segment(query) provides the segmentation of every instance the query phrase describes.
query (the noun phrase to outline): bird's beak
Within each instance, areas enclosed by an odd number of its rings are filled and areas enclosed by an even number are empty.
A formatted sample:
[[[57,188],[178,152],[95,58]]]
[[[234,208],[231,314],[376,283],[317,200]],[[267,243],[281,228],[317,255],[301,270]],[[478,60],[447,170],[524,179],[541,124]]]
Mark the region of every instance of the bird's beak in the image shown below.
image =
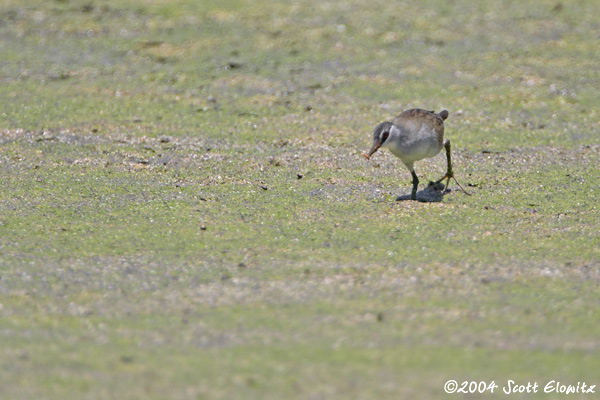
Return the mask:
[[[382,143],[381,141],[376,141],[371,148],[368,153],[364,154],[366,153],[361,154],[367,159],[370,159],[370,156],[373,154],[381,147]]]

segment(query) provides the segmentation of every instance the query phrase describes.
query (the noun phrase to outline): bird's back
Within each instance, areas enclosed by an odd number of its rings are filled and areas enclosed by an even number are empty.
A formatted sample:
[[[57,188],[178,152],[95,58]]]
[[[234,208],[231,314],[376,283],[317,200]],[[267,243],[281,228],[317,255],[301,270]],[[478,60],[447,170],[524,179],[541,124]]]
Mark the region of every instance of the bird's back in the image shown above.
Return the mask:
[[[448,116],[448,111],[444,110],[439,113],[420,109],[411,109],[403,112],[396,117],[392,122],[395,125],[402,129],[404,133],[410,136],[417,135],[425,130],[435,134],[435,137],[441,146],[443,142],[444,126],[444,121]]]

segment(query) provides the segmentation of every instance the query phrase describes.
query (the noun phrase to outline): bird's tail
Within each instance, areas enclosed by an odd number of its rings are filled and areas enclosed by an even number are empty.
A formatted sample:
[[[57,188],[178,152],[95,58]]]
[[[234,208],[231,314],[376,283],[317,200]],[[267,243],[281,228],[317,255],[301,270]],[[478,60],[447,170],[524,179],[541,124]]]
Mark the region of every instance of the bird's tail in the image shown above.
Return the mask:
[[[450,113],[446,110],[440,111],[438,115],[443,119],[441,120],[446,120],[448,118],[449,114]]]

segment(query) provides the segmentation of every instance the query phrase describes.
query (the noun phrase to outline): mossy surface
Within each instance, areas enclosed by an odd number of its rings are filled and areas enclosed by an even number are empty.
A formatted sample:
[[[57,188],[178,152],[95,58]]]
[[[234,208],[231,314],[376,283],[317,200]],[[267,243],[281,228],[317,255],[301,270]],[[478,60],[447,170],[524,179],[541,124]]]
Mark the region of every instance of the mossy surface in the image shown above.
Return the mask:
[[[0,7],[0,393],[6,399],[302,399],[343,398],[352,399],[443,398],[446,380],[495,382],[501,387],[485,397],[503,398],[506,381],[599,385],[600,291],[599,135],[598,6],[596,1],[454,2],[429,1],[397,5],[387,1],[213,1],[111,0],[104,2],[5,0]],[[396,196],[410,193],[410,173],[387,151],[377,152],[369,162],[359,156],[370,146],[370,132],[377,123],[412,107],[450,111],[445,136],[452,141],[455,174],[473,196],[466,196],[455,185],[441,203],[395,202]],[[446,158],[442,155],[415,164],[422,183],[442,177]],[[533,398],[557,398],[540,390]]]

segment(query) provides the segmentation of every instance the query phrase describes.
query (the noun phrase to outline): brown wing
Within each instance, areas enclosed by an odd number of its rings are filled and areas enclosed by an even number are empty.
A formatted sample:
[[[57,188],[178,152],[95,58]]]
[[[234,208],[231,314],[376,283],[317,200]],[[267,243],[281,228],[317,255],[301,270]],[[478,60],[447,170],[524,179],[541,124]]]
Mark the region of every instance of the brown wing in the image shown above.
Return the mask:
[[[436,132],[440,143],[443,141],[444,127],[443,121],[448,117],[448,111],[444,110],[437,114],[433,111],[429,111],[420,109],[411,109],[403,112],[396,117],[392,122],[396,125],[410,132],[418,132],[424,124]]]

